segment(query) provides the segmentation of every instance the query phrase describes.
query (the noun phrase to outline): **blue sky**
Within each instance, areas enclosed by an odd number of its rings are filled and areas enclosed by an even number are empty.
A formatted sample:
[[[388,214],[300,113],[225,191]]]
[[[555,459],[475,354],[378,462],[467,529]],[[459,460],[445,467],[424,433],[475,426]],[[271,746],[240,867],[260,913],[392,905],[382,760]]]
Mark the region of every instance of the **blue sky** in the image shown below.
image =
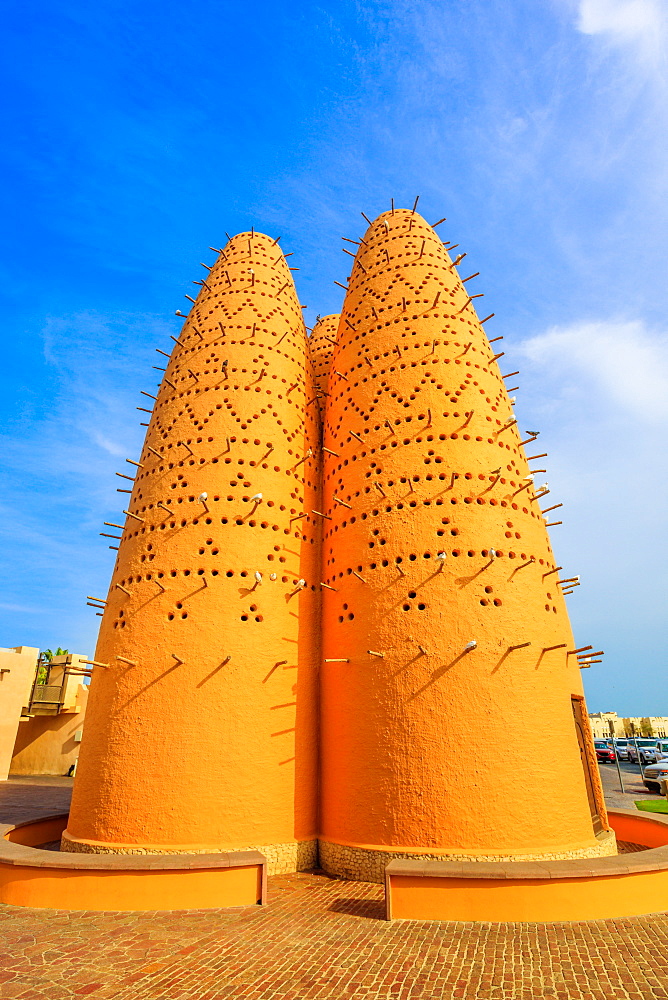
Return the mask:
[[[463,245],[511,364],[521,369],[517,412],[522,427],[541,429],[553,502],[565,503],[551,537],[560,563],[583,583],[569,601],[577,642],[606,649],[605,663],[585,673],[590,710],[668,715],[665,685],[667,536],[666,521],[668,382],[668,135],[668,15],[664,0],[326,0],[177,3],[165,0],[39,3],[28,0],[5,7],[0,89],[5,99],[0,195],[4,225],[0,264],[4,342],[0,398],[2,443],[0,645],[62,646],[92,655],[98,621],[85,595],[104,596],[114,559],[98,532],[121,512],[115,472],[140,450],[139,391],[156,383],[154,347],[168,350],[180,322],[173,316],[225,234],[254,228],[278,236],[294,255],[297,285],[308,319],[341,308],[338,281],[348,273],[339,237],[359,235],[363,219],[421,194],[420,209],[430,222],[447,215],[441,237]]]

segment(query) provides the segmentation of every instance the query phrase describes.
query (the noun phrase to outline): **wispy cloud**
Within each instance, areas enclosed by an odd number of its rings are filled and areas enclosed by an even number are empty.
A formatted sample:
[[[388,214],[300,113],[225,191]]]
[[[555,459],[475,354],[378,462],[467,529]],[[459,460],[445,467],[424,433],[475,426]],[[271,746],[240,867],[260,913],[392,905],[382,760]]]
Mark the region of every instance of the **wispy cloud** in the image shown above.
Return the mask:
[[[552,382],[560,379],[562,393],[584,379],[589,394],[595,386],[621,412],[631,413],[641,420],[656,424],[665,422],[668,417],[668,335],[648,330],[644,322],[636,321],[580,322],[564,326],[556,326],[523,342],[520,349],[525,356],[545,371],[549,370]]]
[[[668,13],[664,0],[580,0],[579,4],[577,26],[582,33],[593,35],[601,35],[614,45],[639,46],[644,53],[659,56],[665,43],[668,24]]]
[[[7,462],[16,473],[29,473],[34,480],[58,482],[51,498],[52,506],[58,506],[75,497],[86,515],[97,516],[102,497],[109,497],[111,460],[132,455],[142,440],[141,419],[136,409],[140,402],[139,388],[154,387],[162,374],[151,369],[153,347],[166,340],[170,330],[162,319],[153,316],[126,314],[104,316],[90,311],[67,316],[49,317],[42,332],[45,358],[51,372],[51,388],[44,407],[36,416],[10,435],[0,434]]]
[[[83,595],[105,591],[112,559],[105,540],[99,537],[104,519],[115,520],[121,505],[113,471],[125,471],[122,457],[136,457],[144,434],[136,407],[141,404],[140,387],[153,391],[162,374],[150,368],[155,362],[154,346],[165,349],[171,329],[162,319],[142,314],[102,315],[91,311],[49,318],[42,331],[44,354],[50,375],[48,391],[33,412],[0,432],[0,448],[4,462],[0,526],[4,571],[4,603],[0,604],[0,628],[13,635],[16,620],[40,607],[41,615],[15,641],[41,643],[48,632],[57,643],[65,614],[70,647],[92,648],[98,619],[85,614]]]
[[[657,598],[666,588],[665,532],[659,503],[668,485],[668,461],[664,441],[668,402],[668,337],[640,320],[586,320],[550,327],[515,346],[524,361],[524,389],[518,410],[523,427],[544,428],[541,443],[549,454],[550,482],[555,503],[564,502],[556,517],[565,524],[552,528],[552,538],[559,563],[582,575],[582,591],[568,600],[577,640],[598,641],[607,652],[605,671],[586,677],[592,710],[608,705],[616,677],[626,704],[650,705],[649,689],[660,679],[659,651],[666,640],[662,616],[657,614]],[[627,678],[630,665],[644,673],[642,690],[632,690]]]

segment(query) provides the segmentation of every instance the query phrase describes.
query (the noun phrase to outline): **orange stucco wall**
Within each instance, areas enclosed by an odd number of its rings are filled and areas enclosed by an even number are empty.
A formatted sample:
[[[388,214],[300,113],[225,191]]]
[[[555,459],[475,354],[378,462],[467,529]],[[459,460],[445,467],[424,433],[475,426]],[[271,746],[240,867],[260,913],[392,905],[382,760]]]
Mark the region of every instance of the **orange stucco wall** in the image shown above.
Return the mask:
[[[332,354],[337,336],[340,318],[339,314],[332,314],[319,317],[312,330],[309,340],[309,345],[314,367],[314,374],[316,387],[321,397],[320,406],[323,414],[327,396]]]
[[[0,648],[0,781],[5,780],[8,776],[23,707],[28,705],[36,670],[39,651],[36,647]]]
[[[229,869],[209,869],[193,871],[78,871],[15,866],[0,864],[0,902],[7,905],[77,910],[105,910],[134,911],[199,909],[256,905],[261,897],[261,867],[255,865]]]
[[[371,225],[358,249],[341,315],[319,319],[308,344],[299,303],[283,252],[266,236],[248,232],[231,239],[206,277],[169,360],[153,408],[127,509],[97,652],[85,732],[65,842],[92,849],[229,850],[321,839],[335,844],[401,852],[515,857],[598,851],[570,703],[583,692],[569,622],[537,489],[528,478],[532,454],[543,469],[542,447],[534,442],[524,451],[496,353],[473,307],[477,291],[421,216],[404,210],[386,213]],[[594,792],[606,824],[598,774],[594,765]],[[324,438],[320,434],[318,405],[326,411]]]
[[[649,848],[655,848],[665,846],[668,842],[668,823],[662,823],[656,822],[657,817],[647,813],[640,812],[636,815],[613,811],[609,815],[610,825],[619,840],[643,845]]]
[[[324,434],[323,512],[328,516],[323,544],[323,581],[334,589],[323,592],[322,743],[321,837],[329,842],[360,847],[507,856],[587,850],[596,844],[571,709],[571,694],[582,694],[570,625],[536,488],[521,489],[530,471],[502,374],[515,366],[493,359],[504,348],[490,344],[469,298],[480,285],[465,283],[436,233],[416,213],[398,211],[380,216],[366,232],[351,273],[331,364]],[[545,450],[536,442],[527,449],[529,456]],[[541,727],[533,728],[539,706]]]
[[[478,921],[493,922],[542,922],[610,919],[665,911],[668,898],[668,871],[655,871],[602,878],[526,880],[516,879],[448,879],[393,876],[388,889],[391,895],[391,919]]]
[[[231,849],[312,839],[316,833],[316,687],[319,650],[319,518],[311,512],[318,507],[318,410],[302,315],[289,268],[278,245],[262,234],[244,233],[230,240],[209,273],[174,347],[158,390],[147,384],[157,401],[141,396],[141,405],[153,409],[138,467],[128,466],[122,472],[136,475],[131,496],[119,494],[128,512],[111,581],[95,659],[109,667],[95,667],[67,834],[70,840],[120,849],[137,844],[154,849]]]

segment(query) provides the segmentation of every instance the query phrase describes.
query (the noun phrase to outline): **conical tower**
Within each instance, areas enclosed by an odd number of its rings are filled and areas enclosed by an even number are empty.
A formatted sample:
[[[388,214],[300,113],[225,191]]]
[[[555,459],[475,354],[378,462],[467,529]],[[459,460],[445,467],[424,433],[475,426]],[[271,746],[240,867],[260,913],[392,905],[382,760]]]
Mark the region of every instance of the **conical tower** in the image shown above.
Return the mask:
[[[317,756],[316,737],[319,600],[319,519],[311,511],[318,506],[318,410],[301,309],[283,252],[266,236],[251,232],[231,239],[201,283],[202,288],[176,342],[156,398],[125,516],[96,653],[93,681],[69,824],[62,844],[67,851],[152,852],[261,849],[275,872],[312,866],[315,857]]]
[[[546,493],[532,484],[528,462],[540,449],[533,445],[526,456],[499,365],[500,351],[490,344],[474,309],[473,275],[462,278],[434,230],[413,212],[401,210],[379,216],[364,235],[350,277],[332,362],[325,421],[323,583],[323,670],[321,684],[321,866],[344,877],[380,882],[386,862],[395,857],[492,860],[580,857],[614,853],[590,739],[584,734],[581,753],[577,735],[583,713],[581,681],[559,578],[539,502]]]
[[[324,413],[324,408],[322,404],[327,395],[332,354],[337,339],[340,314],[331,314],[326,316],[318,318],[309,338],[309,345],[313,362],[316,387],[321,397],[321,412]]]

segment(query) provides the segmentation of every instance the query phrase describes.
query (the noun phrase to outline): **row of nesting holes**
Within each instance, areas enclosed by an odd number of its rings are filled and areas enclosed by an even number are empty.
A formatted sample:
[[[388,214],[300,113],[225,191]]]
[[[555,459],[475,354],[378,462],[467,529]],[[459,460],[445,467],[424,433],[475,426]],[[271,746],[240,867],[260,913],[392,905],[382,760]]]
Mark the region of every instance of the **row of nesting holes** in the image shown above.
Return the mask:
[[[230,519],[223,517],[219,520],[222,525],[233,524],[237,526],[246,526],[253,528],[259,526],[265,529],[271,527],[275,532],[280,530],[279,525],[271,525],[267,522],[258,522],[254,520]],[[282,534],[309,542],[311,545],[315,544],[315,537],[306,534],[303,530],[292,530],[284,527]],[[132,532],[126,532],[123,537],[124,541],[144,534],[146,530],[142,528]],[[318,525],[310,515],[307,519],[301,519],[314,528]],[[168,527],[167,523],[162,523],[157,528],[164,531]],[[189,522],[183,520],[180,527],[186,527]],[[209,518],[205,522],[208,526],[214,522]],[[156,526],[151,526],[149,531],[156,531]],[[175,527],[177,522],[173,522],[170,527]],[[199,521],[195,520],[191,524],[196,525]],[[154,555],[147,557],[152,560]],[[143,562],[145,557],[141,556]]]
[[[327,580],[343,579],[344,575],[343,571],[331,576]],[[557,613],[556,606],[545,604],[545,610]],[[498,598],[493,598],[492,602],[493,606],[500,607],[503,602]],[[378,567],[378,563],[373,562],[368,565],[368,570],[375,571]],[[399,556],[393,561],[398,567],[403,561],[403,557]],[[455,557],[461,556],[461,550],[455,549],[450,554]],[[485,594],[492,594],[494,589],[490,586],[485,586]],[[545,560],[533,558],[537,565],[545,565]],[[480,600],[482,606],[486,606],[490,603],[486,597]],[[417,554],[409,554],[408,561],[416,561]],[[380,565],[385,568],[390,565],[389,560],[383,560]],[[512,559],[517,557],[517,553],[510,551],[507,556]],[[355,572],[349,567],[346,572],[348,577],[352,576]],[[489,550],[482,550],[480,554],[484,557],[489,556]],[[468,557],[473,557],[477,554],[470,549],[467,553]],[[360,564],[357,568],[357,572],[361,574],[365,568]],[[521,553],[519,557],[524,561],[528,558],[526,553]],[[425,552],[422,558],[427,559],[431,558],[431,553]],[[411,591],[408,596],[412,598],[417,596],[417,592]],[[427,606],[421,603],[417,608],[424,611]],[[410,605],[403,605],[404,612],[410,610]],[[552,599],[552,594],[547,591],[546,595],[548,599]],[[386,544],[386,540],[382,538],[378,544]],[[503,553],[497,550],[497,555],[502,557]],[[336,559],[329,559],[327,563],[333,563]],[[343,618],[339,618],[340,623]]]
[[[131,575],[121,580],[121,585],[124,586],[142,582],[143,578],[147,583],[154,579],[162,579],[168,576],[175,579],[179,574],[179,570],[171,570],[168,574],[162,571],[153,574],[149,573],[142,577],[142,575]],[[241,578],[245,579],[249,577],[253,578],[253,571],[242,570],[237,573],[232,570],[227,570],[224,575],[228,578],[233,578],[237,575]],[[298,582],[298,577],[282,576],[280,582],[287,583],[291,583],[295,587]],[[182,575],[187,578],[193,574],[193,571],[189,569],[181,570]],[[202,577],[207,572],[204,568],[199,568],[194,574]],[[214,577],[220,575],[221,571],[215,569],[210,571],[210,575]],[[310,585],[311,591],[315,592],[315,585]]]
[[[348,403],[339,414],[335,424],[330,413],[328,417],[327,429],[334,435],[339,432],[344,419],[348,419],[343,415],[351,408],[364,422],[368,422],[378,405],[384,392],[389,392],[390,396],[405,408],[412,408],[410,404],[416,399],[416,394],[422,390],[415,385],[407,402],[395,387],[381,384],[380,388],[376,385],[368,412],[355,402],[353,396],[349,397]],[[464,382],[458,390],[446,389],[445,394],[451,403],[457,404],[464,402],[461,398],[463,392],[471,387]],[[486,402],[492,411],[497,412],[502,399],[501,394],[497,394],[493,404],[490,397],[485,395],[486,389],[478,388],[479,394],[485,397]],[[394,420],[395,426],[410,422],[412,418],[405,416]],[[444,389],[444,385],[431,378],[430,382],[439,391]],[[443,418],[451,416],[458,418],[462,415],[456,412],[452,414],[444,411]],[[434,402],[435,408],[441,404],[441,400],[437,398]],[[497,419],[497,425],[500,431],[504,425]],[[423,378],[420,383],[421,386],[427,385],[427,380]],[[383,423],[382,428],[379,424],[375,429],[380,430],[387,425]],[[369,429],[365,427],[365,432],[369,434]],[[491,416],[486,418],[491,423]],[[343,397],[343,392],[339,398]]]
[[[397,448],[400,444],[407,445],[424,443],[422,438],[407,439],[402,442],[393,441],[387,445],[382,445],[377,448],[372,448],[358,455],[354,455],[345,459],[336,466],[327,474],[326,478],[330,478],[334,474],[349,466],[351,463],[360,462],[370,455],[374,455],[379,451],[384,451],[390,448]],[[520,455],[519,451],[511,446],[506,444],[502,441],[494,442],[492,438],[487,439],[488,444],[497,445],[502,449],[504,448],[510,452],[514,451],[516,455]],[[456,440],[459,436],[458,433],[453,433],[449,437]],[[463,440],[471,440],[470,435],[463,435]],[[474,440],[478,442],[482,442],[484,438],[478,437]]]
[[[302,358],[296,358],[292,355],[280,350],[274,345],[254,341],[250,343],[243,340],[226,339],[218,331],[216,337],[212,340],[195,344],[189,348],[184,346],[178,354],[172,356],[169,361],[176,368],[180,369],[188,354],[194,355],[207,348],[217,348],[222,353],[224,349],[233,346],[247,346],[255,349],[260,348],[273,351],[269,358],[279,357],[289,359],[297,371],[304,373],[309,369],[309,364],[302,363]],[[201,388],[193,387],[191,393],[198,396],[205,391],[209,391],[211,387],[205,387]],[[175,397],[166,390],[171,402]],[[287,385],[287,379],[280,380]],[[179,393],[179,399],[185,394]],[[273,336],[280,336],[277,332]],[[240,371],[236,367],[233,371]],[[217,332],[211,330],[207,332]]]
[[[196,425],[198,430],[202,431],[210,416],[214,416],[214,410],[220,410],[225,403],[232,416],[237,417],[237,413],[232,408],[233,404],[229,398],[225,397],[221,403],[214,404],[214,409],[210,410],[207,417],[197,417],[191,405],[187,406],[170,419],[169,426],[163,424],[160,413],[156,417],[156,428],[165,441],[169,433],[176,425],[178,418],[185,415]],[[284,397],[278,393],[277,398],[285,404],[292,406],[297,412],[296,416],[300,417],[294,430],[286,436],[289,442],[303,426],[303,403],[298,400],[296,394]],[[259,414],[255,413],[251,419],[258,421],[260,414],[265,414],[269,410],[276,425],[283,428],[283,421],[277,417],[272,403],[267,403],[267,409],[261,408]],[[306,386],[294,386],[301,389],[306,398]],[[225,390],[233,388],[226,383]],[[213,388],[218,392],[219,385]]]
[[[518,554],[514,551],[509,551],[506,556],[510,559],[520,558],[523,562],[532,557],[536,565],[541,566],[547,565],[546,560],[529,556],[525,553]],[[356,571],[349,567],[345,572],[340,571],[327,579],[342,579],[344,575],[351,576]],[[450,554],[455,558],[462,555],[462,549],[453,549]],[[394,560],[394,565],[399,566],[404,562],[403,557],[397,556]],[[406,558],[412,562],[418,559],[417,553],[412,553]],[[372,571],[378,569],[378,563],[373,562],[367,567]],[[485,558],[489,556],[489,549],[480,550],[480,555]],[[384,569],[390,565],[390,560],[384,559],[380,564]],[[432,552],[424,552],[422,558],[426,560],[432,558]],[[473,550],[467,550],[468,557],[475,557],[477,553]],[[503,558],[504,554],[499,550],[495,550],[497,557]],[[327,564],[332,564],[336,562],[336,557],[327,560]],[[364,571],[364,567],[360,565],[356,570],[360,574]],[[380,539],[378,544],[383,545],[387,543],[387,539]]]
[[[394,510],[401,510],[405,507],[414,508],[420,506],[429,507],[433,504],[438,506],[445,505],[448,501],[441,498],[433,500],[411,501],[407,504],[400,503],[393,505],[386,505],[382,512],[390,513]],[[538,515],[526,508],[514,503],[510,504],[506,501],[488,500],[491,506],[499,505],[504,508],[509,508],[517,512],[521,512],[537,519]],[[329,531],[337,531],[357,523],[358,517],[353,517],[330,528]],[[380,508],[374,508],[372,511],[360,513],[359,520],[363,521],[372,516],[378,516],[382,513]],[[451,498],[449,502],[454,505],[458,503],[457,498]],[[475,498],[466,498],[465,502],[473,503]]]
[[[490,599],[488,598],[483,598],[478,601],[483,606],[489,606],[500,607],[503,603],[501,599],[497,598]],[[347,615],[338,615],[338,622],[343,624],[345,620],[352,621],[355,617],[354,613],[349,612]],[[416,606],[418,611],[424,611],[428,609],[428,605],[421,601]],[[409,612],[413,609],[410,603],[404,602],[401,609],[405,612]],[[408,592],[408,598],[413,601],[417,596],[417,592],[413,590]],[[485,593],[489,594],[493,593],[493,587],[485,587]],[[342,607],[344,611],[348,611],[349,605],[345,602]]]
[[[158,420],[156,428],[163,441],[167,441],[170,433],[175,429],[177,417],[173,417],[169,427],[165,427]],[[283,430],[288,444],[292,443],[296,435],[304,430],[304,423],[303,418],[290,433],[287,428]],[[179,412],[178,417],[185,414],[197,424],[202,424],[197,429],[201,431],[209,418],[195,418],[190,407],[185,410]],[[215,404],[215,410],[221,410],[224,404],[230,410],[232,416],[238,416],[231,408],[233,404],[225,397],[222,403]],[[280,419],[276,419],[273,407],[269,405],[273,424],[283,427],[283,423]],[[187,444],[196,443],[203,443],[204,439],[200,437],[194,439],[190,437],[184,439]],[[271,444],[262,445],[259,439],[255,439],[255,444],[260,446],[269,448]],[[237,443],[238,438],[234,435],[230,435],[230,443]],[[211,436],[206,439],[209,444],[215,439]],[[249,439],[240,439],[243,444],[249,443]],[[259,419],[259,414],[254,414],[252,419]],[[167,450],[175,446],[171,443],[167,445]],[[209,416],[214,416],[214,410],[210,410]],[[286,449],[289,455],[293,454],[292,450]],[[265,414],[267,410],[261,409],[260,413]],[[315,435],[315,429],[310,427],[311,432]],[[166,458],[166,453],[160,456]]]
[[[374,394],[368,412],[359,405],[351,395],[339,415],[335,425],[330,417],[327,426],[334,434],[339,430],[344,419],[344,414],[350,409],[362,417],[365,422],[369,421],[384,393],[389,393],[392,399],[405,408],[413,409],[410,405],[415,400],[418,393],[422,391],[419,386],[414,386],[407,401],[395,387],[382,383],[374,388]],[[465,390],[472,388],[464,381],[457,390],[449,389],[445,390],[445,395],[452,404],[463,403],[461,396]],[[501,394],[497,394],[493,404],[490,396],[485,395],[486,390],[473,383],[480,395],[485,396],[485,401],[493,412],[497,412],[502,399]],[[409,423],[414,419],[425,419],[425,413],[415,418],[407,416],[395,418],[393,422],[395,426],[405,423]],[[468,415],[455,412],[451,414],[447,411],[441,415],[445,418],[452,417],[459,418]],[[444,385],[431,378],[430,383],[440,391],[444,389]],[[499,431],[504,425],[497,417],[496,423]],[[384,421],[382,425],[377,425],[374,430],[381,430],[387,426]],[[427,381],[424,377],[420,382],[420,386],[427,386]],[[433,401],[436,408],[442,401],[438,399]],[[492,423],[492,417],[486,416],[487,421]],[[370,428],[365,428],[365,433],[369,433]],[[343,392],[338,398],[343,398]]]
[[[403,314],[391,320],[371,325],[367,330],[362,330],[353,337],[340,342],[342,351],[354,343],[363,340],[375,333],[386,333],[386,328],[397,324],[418,321],[422,317]],[[460,319],[457,329],[446,329],[442,332],[448,333],[454,337],[460,335],[463,327],[468,326],[472,328],[472,333],[480,330],[479,324],[473,321]],[[457,320],[457,315],[438,312],[430,315],[429,322],[440,319],[447,320]],[[358,351],[358,356],[362,356],[362,352]],[[459,359],[454,359],[456,363],[460,363]],[[491,370],[483,369],[493,374]],[[352,310],[354,315],[357,310]],[[390,308],[396,308],[396,304]],[[480,368],[479,364],[474,367]]]

